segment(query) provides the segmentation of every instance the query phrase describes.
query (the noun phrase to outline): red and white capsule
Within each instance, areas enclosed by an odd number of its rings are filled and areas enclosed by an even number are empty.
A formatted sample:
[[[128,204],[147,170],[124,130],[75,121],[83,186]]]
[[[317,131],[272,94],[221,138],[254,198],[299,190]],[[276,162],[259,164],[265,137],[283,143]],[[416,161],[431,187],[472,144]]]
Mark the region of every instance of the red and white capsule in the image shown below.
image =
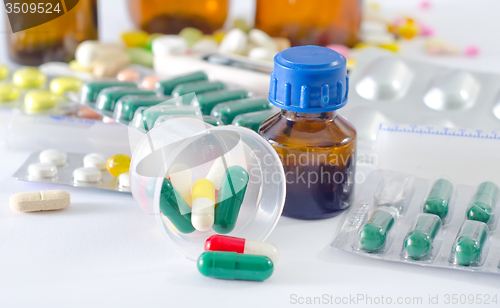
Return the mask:
[[[279,251],[275,245],[268,243],[227,236],[221,235],[213,235],[207,239],[205,243],[205,251],[226,251],[240,253],[244,254],[259,255],[267,256],[276,264],[279,260]]]

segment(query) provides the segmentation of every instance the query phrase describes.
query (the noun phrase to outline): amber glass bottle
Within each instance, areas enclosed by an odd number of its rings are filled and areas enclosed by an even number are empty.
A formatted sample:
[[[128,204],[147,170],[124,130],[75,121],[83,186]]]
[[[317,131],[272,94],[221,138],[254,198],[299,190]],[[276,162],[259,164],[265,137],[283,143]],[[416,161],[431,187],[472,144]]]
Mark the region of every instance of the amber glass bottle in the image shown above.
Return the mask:
[[[150,33],[178,34],[184,27],[194,27],[199,29],[205,33],[210,34],[214,31],[222,27],[226,19],[228,11],[228,0],[128,0],[129,10],[133,20],[137,26]]]
[[[312,45],[343,44],[351,47],[358,39],[358,35],[361,18],[361,12],[362,6],[360,0],[257,0],[255,26],[273,36],[287,37],[291,40],[292,46],[305,45]]]
[[[79,0],[77,5],[62,16],[41,25],[22,31],[14,33],[9,31],[7,38],[8,49],[10,58],[17,63],[25,65],[39,65],[45,62],[56,61],[61,61],[68,62],[73,59],[75,51],[79,43],[86,40],[96,40],[98,36],[97,5],[97,0]],[[18,18],[15,22],[22,23],[31,21]]]
[[[327,48],[312,46],[290,48],[280,53],[275,58],[274,70],[271,76],[271,84],[269,98],[272,103],[283,110],[260,125],[259,134],[268,140],[277,152],[283,164],[287,182],[287,193],[283,215],[303,219],[316,219],[334,216],[352,204],[354,193],[354,180],[356,161],[356,131],[349,123],[338,115],[335,111],[347,104],[348,81],[346,77],[346,61],[344,57]]]

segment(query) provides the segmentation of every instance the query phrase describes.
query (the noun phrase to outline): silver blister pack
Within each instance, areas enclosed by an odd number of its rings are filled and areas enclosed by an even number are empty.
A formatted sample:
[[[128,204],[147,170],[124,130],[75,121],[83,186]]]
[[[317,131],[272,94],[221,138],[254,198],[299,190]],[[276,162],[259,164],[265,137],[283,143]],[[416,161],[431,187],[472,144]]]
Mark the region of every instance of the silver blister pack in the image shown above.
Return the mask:
[[[84,157],[88,154],[67,153],[67,159],[64,164],[58,166],[54,164],[41,163],[39,154],[43,151],[38,151],[31,154],[19,169],[14,173],[13,177],[18,180],[34,182],[39,182],[73,186],[78,187],[95,188],[121,192],[130,193],[130,180],[127,173],[123,174],[116,178],[112,175],[104,168],[84,168]],[[75,169],[84,169],[80,172],[85,172],[90,171],[96,175],[91,181],[82,181],[75,178]],[[41,164],[44,169],[39,170],[29,167]]]
[[[380,123],[427,125],[442,127],[473,129],[500,130],[500,75],[470,71],[461,69],[445,67],[412,59],[407,59],[385,50],[369,48],[365,50],[360,54],[355,66],[350,75],[350,84],[349,103],[339,112],[344,116],[356,127],[360,139],[369,140],[374,140]]]
[[[331,245],[333,248],[373,258],[433,267],[449,268],[468,271],[488,272],[500,274],[500,228],[498,228],[498,203],[500,191],[497,185],[491,182],[477,183],[476,187],[462,185],[451,182],[445,177],[430,179],[415,178],[411,175],[387,170],[375,170],[368,178],[361,192],[352,206]],[[403,185],[394,185],[397,181]]]

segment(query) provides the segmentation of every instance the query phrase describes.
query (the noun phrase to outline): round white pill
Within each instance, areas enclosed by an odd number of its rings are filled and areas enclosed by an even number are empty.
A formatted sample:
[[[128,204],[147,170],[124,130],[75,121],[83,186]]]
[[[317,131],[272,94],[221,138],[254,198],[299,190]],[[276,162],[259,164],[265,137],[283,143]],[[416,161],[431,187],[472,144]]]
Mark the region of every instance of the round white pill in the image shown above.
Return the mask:
[[[259,47],[261,47],[275,51],[277,48],[276,42],[273,39],[273,38],[264,32],[258,29],[253,29],[249,31],[248,37],[250,42]]]
[[[123,173],[118,176],[118,183],[120,188],[129,188],[130,186],[130,177],[128,171],[127,173]]]
[[[231,53],[242,54],[246,51],[248,43],[248,39],[247,34],[240,29],[234,28],[227,33],[222,40],[219,46],[219,51],[222,53]]]
[[[98,168],[92,167],[88,167],[90,168],[82,167],[84,168],[79,168],[74,171],[73,176],[75,182],[98,182],[101,180],[102,176],[101,172]]]
[[[49,149],[41,152],[39,156],[39,159],[41,163],[47,163],[59,166],[66,164],[67,160],[67,154],[64,152],[57,150],[53,149]]]
[[[30,164],[28,168],[28,173],[30,177],[37,178],[51,178],[56,176],[57,174],[57,168],[54,164],[48,163],[36,163],[34,164]]]
[[[165,35],[157,38],[153,40],[152,45],[152,50],[154,55],[164,56],[165,55],[181,55],[185,54],[188,48],[187,43],[185,39],[177,35]]]
[[[84,167],[89,168],[97,168],[101,170],[107,169],[106,168],[108,158],[106,155],[98,153],[90,153],[84,157]]]

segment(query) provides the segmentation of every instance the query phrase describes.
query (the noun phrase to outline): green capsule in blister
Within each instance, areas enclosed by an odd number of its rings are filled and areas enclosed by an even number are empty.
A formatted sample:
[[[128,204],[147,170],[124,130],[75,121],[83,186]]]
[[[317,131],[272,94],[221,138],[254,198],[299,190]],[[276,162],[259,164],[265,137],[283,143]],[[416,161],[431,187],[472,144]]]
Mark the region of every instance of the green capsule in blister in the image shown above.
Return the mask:
[[[190,83],[200,81],[208,80],[208,76],[203,72],[199,71],[188,74],[172,78],[166,80],[160,81],[156,83],[155,88],[164,95],[171,95],[174,88],[181,84]]]
[[[241,205],[243,202],[247,186],[249,180],[249,176],[246,170],[240,166],[231,166],[225,170],[225,173],[222,179],[220,188],[218,192],[215,207],[215,218],[213,228],[214,231],[220,234],[225,234],[229,233],[234,229],[239,213]]]
[[[359,233],[359,241],[363,249],[370,251],[376,251],[383,247],[386,241],[387,235],[394,223],[394,218],[392,214],[384,210],[378,210],[372,213],[368,221],[361,229]]]
[[[257,133],[261,124],[266,120],[277,113],[277,111],[270,109],[272,110],[267,110],[248,113],[243,114],[236,116],[232,122],[233,125],[238,126],[246,127],[253,130]]]
[[[104,111],[114,111],[115,105],[118,100],[123,97],[127,95],[148,96],[157,94],[155,91],[147,90],[143,90],[133,87],[115,87],[111,88],[108,88],[101,91],[98,96],[96,104],[96,109]]]
[[[172,97],[168,96],[159,96],[155,95],[145,96],[132,95],[128,95],[119,99],[115,106],[114,113],[114,119],[118,121],[129,121],[133,119],[135,113],[139,107],[149,107],[154,106],[167,101]]]
[[[472,220],[480,221],[486,223],[488,223],[494,212],[494,210],[499,194],[499,189],[497,185],[491,182],[482,182],[478,187],[471,203],[467,211],[467,219]]]
[[[272,105],[267,99],[261,98],[251,98],[249,99],[245,99],[228,102],[219,104],[212,109],[211,114],[213,116],[221,119],[225,123],[232,123],[235,117],[242,114],[259,111],[272,109]]]
[[[154,127],[159,117],[164,116],[176,117],[177,116],[198,116],[201,120],[201,113],[198,108],[190,106],[185,106],[167,105],[163,104],[147,108],[145,107],[139,107],[136,112],[133,122],[133,126],[139,129],[143,130],[148,131]]]
[[[196,95],[209,92],[222,90],[226,88],[225,84],[221,82],[216,82],[200,81],[202,82],[197,82],[178,85],[172,92],[172,96],[177,97],[183,96],[183,101],[184,104],[188,105],[192,103],[192,97],[188,96],[184,97],[186,95],[192,93]]]
[[[411,257],[416,258],[420,258],[426,256],[431,251],[433,246],[433,242],[441,226],[441,219],[437,215],[429,214],[421,214],[417,219],[412,229],[407,236],[405,242],[405,248],[407,252]]]
[[[91,82],[85,84],[81,89],[81,103],[87,104],[96,102],[99,93],[104,89],[114,87],[137,87],[136,83],[131,82],[111,81],[97,81]]]
[[[424,203],[423,212],[436,215],[443,219],[447,216],[449,209],[449,203],[452,196],[453,190],[453,186],[451,182],[445,179],[439,179],[434,183],[432,188],[427,198]]]
[[[197,101],[193,101],[191,104],[194,106],[200,107],[201,110],[204,115],[210,115],[211,111],[217,104],[225,102],[247,98],[249,97],[248,91],[242,90],[233,90],[229,91],[223,90],[224,91],[219,91],[202,94],[197,96]]]
[[[177,191],[172,184],[168,179],[164,179],[162,185],[160,196],[160,210],[162,214],[166,216],[169,220],[180,232],[185,233],[190,233],[195,230],[191,222],[191,208],[184,199]]]
[[[481,222],[477,221],[466,220],[463,225],[460,231],[454,246],[454,255],[458,264],[467,266],[477,264],[480,260],[483,248],[484,248],[488,235],[488,229],[487,225]]]

